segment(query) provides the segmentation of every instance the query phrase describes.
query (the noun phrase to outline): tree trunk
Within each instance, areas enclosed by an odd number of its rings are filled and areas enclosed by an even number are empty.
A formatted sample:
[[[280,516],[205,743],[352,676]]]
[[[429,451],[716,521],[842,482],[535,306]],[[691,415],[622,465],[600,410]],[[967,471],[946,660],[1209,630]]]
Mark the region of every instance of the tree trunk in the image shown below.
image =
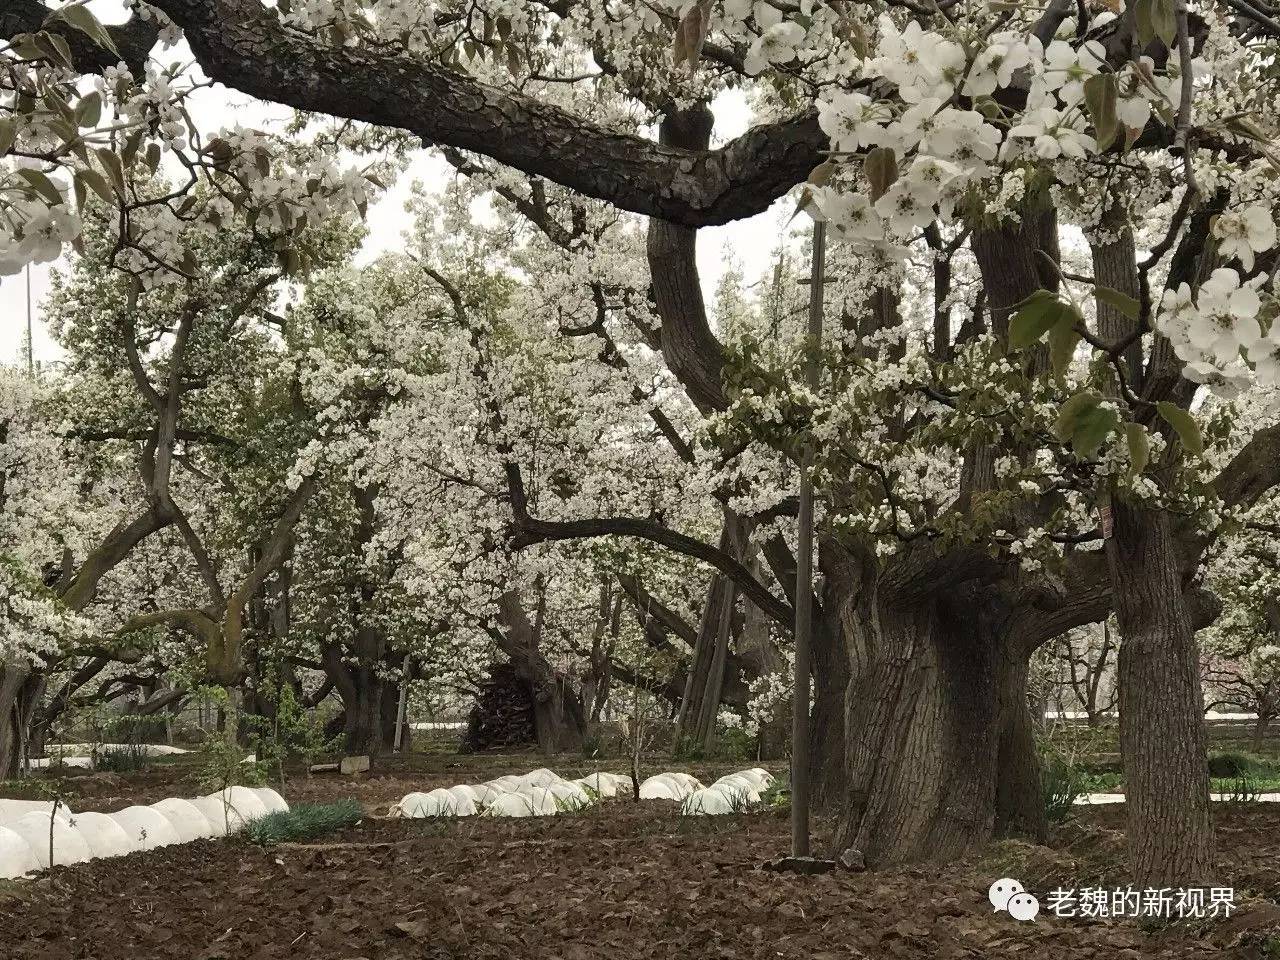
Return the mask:
[[[1265,748],[1265,744],[1271,722],[1273,718],[1269,714],[1259,713],[1258,717],[1253,728],[1251,745],[1253,752],[1260,753]]]
[[[581,750],[585,734],[586,720],[580,695],[574,690],[568,678],[553,668],[539,649],[540,617],[538,627],[529,621],[518,591],[511,590],[499,597],[499,621],[504,629],[496,632],[500,645],[510,659],[517,675],[528,684],[533,699],[535,732],[540,749],[548,754]]]
[[[870,866],[960,856],[991,840],[998,830],[1044,836],[1044,812],[1025,688],[1028,654],[1000,633],[1009,616],[1007,607],[981,588],[963,586],[912,598],[878,596],[876,588],[862,591],[844,610],[851,665],[845,728],[848,786],[836,847],[855,847]]]
[[[1114,507],[1114,530],[1106,545],[1121,636],[1118,664],[1121,754],[1126,787],[1130,860],[1134,882],[1146,886],[1191,885],[1212,880],[1213,848],[1202,695],[1197,647],[1180,577],[1168,513],[1143,510],[1117,503]]]
[[[377,756],[390,751],[394,733],[394,716],[397,692],[396,687],[378,675],[384,657],[374,658],[373,653],[379,651],[381,637],[372,637],[370,628],[361,628],[355,642],[358,658],[355,664],[344,662],[341,647],[336,644],[327,644],[322,652],[322,662],[326,675],[337,690],[343,703],[342,723],[343,749],[349,755],[364,755]],[[391,720],[387,721],[384,700],[390,698]]]
[[[838,619],[825,612],[821,617],[815,609],[811,665],[814,698],[810,715],[810,803],[814,810],[832,809],[843,803],[847,789],[846,720],[847,702],[850,687],[849,658],[842,627]]]
[[[755,678],[776,676],[786,683],[788,667],[773,637],[770,617],[747,598],[743,600],[743,624],[739,641],[739,659],[744,666],[743,674],[753,674]],[[763,760],[773,760],[785,757],[790,735],[790,699],[786,698],[774,705],[771,717],[762,721],[757,736],[757,758]],[[754,576],[763,582],[764,565],[761,556],[757,554],[752,558],[751,569]],[[811,782],[816,774],[815,764],[811,758]],[[750,688],[748,683],[745,697],[749,706]],[[841,688],[839,703],[843,703],[843,688]]]
[[[572,689],[567,679],[558,673],[544,682],[533,682],[535,730],[540,751],[549,755],[580,750],[584,741],[586,721],[580,698]]]
[[[1048,829],[1040,764],[1035,742],[1036,717],[1032,714],[1027,695],[1027,677],[1031,650],[1020,648],[1011,638],[1005,642],[1003,654],[997,662],[999,748],[997,766],[995,835],[1000,836],[1022,836],[1042,843],[1047,840]],[[1043,719],[1043,706],[1039,715]]]
[[[714,745],[716,726],[719,714],[731,638],[733,631],[733,620],[736,591],[732,582],[727,582],[724,600],[720,607],[713,651],[700,706],[696,726],[692,732],[694,742],[704,751],[709,751]]]
[[[377,756],[387,751],[390,745],[384,742],[382,724],[384,684],[365,669],[355,671],[356,695],[351,703],[344,702],[344,750],[349,755],[364,755]]]
[[[20,697],[27,671],[14,663],[0,665],[0,780],[10,779],[16,774],[21,757],[22,735],[20,717]]]
[[[677,722],[676,744],[687,743],[702,743],[705,731],[705,700],[713,687],[712,674],[719,650],[723,627],[731,622],[734,586],[727,576],[717,575],[712,578],[707,594],[681,701]],[[721,533],[719,548],[724,551],[732,550],[734,542],[731,518],[727,517]],[[727,655],[727,636],[724,649]],[[713,706],[718,710],[718,703]]]

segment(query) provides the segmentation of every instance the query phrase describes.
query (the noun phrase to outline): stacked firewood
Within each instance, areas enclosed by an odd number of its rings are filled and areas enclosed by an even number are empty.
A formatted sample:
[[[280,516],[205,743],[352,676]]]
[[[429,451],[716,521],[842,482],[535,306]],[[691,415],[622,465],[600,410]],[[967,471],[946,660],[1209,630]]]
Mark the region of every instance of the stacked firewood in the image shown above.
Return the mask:
[[[534,706],[528,682],[520,677],[510,662],[493,666],[468,719],[468,725],[460,747],[464,753],[503,747],[523,746],[536,742],[534,719]]]

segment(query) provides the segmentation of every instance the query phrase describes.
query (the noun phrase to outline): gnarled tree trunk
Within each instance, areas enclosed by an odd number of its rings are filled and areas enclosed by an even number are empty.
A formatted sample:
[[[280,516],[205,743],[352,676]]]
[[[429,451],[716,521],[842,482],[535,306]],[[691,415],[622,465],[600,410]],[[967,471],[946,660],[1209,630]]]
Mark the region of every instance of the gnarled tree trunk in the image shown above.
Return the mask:
[[[540,650],[541,616],[536,624],[529,620],[517,591],[511,590],[500,596],[498,605],[501,630],[495,631],[495,638],[509,658],[518,676],[529,685],[534,707],[534,725],[539,748],[548,754],[580,750],[585,736],[586,719],[580,696],[567,677],[552,667]]]
[[[1017,673],[1001,667],[1010,654],[998,630],[1005,611],[974,588],[908,599],[865,593],[845,614],[851,662],[845,735],[848,758],[848,792],[838,844],[860,850],[869,865],[959,856],[990,839],[995,831],[998,766],[1001,742],[1001,673],[1012,687]]]

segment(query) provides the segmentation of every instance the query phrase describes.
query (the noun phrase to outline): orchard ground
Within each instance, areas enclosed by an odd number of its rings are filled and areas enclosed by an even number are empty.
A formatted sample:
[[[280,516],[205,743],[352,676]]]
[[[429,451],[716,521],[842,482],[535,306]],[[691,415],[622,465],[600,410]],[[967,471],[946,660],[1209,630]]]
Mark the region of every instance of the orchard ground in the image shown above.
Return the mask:
[[[369,815],[357,826],[310,842],[259,847],[243,839],[206,841],[56,870],[35,880],[0,885],[0,956],[10,960],[211,960],[465,958],[711,957],[926,958],[1029,956],[1051,958],[1266,958],[1280,956],[1280,804],[1219,804],[1214,807],[1219,859],[1214,884],[1234,887],[1237,908],[1229,919],[1170,922],[1041,917],[1028,924],[992,911],[986,891],[996,877],[1015,876],[1043,901],[1054,887],[1125,887],[1124,806],[1085,808],[1054,828],[1049,846],[1006,840],[964,861],[871,872],[804,876],[764,872],[760,864],[788,852],[787,809],[712,818],[680,817],[676,803],[616,799],[580,812],[542,819],[390,820],[385,813],[406,793],[549,766],[566,777],[625,765],[526,753],[461,756],[436,746],[379,762],[368,777],[292,776],[285,793],[292,804],[356,797]],[[200,792],[194,759],[177,757],[129,774],[66,772],[58,783],[73,810],[106,809]],[[685,768],[706,782],[743,764],[730,762],[676,764],[654,756],[646,772]],[[3,786],[0,796],[40,796],[38,781]],[[815,833],[820,848],[832,824],[819,818]]]

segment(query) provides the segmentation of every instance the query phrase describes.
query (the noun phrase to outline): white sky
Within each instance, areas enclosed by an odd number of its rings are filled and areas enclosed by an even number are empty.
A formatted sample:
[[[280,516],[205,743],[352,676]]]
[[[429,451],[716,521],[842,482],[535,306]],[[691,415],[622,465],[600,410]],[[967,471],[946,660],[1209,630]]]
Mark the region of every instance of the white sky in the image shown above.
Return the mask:
[[[785,202],[756,217],[721,227],[700,230],[698,256],[701,280],[710,304],[728,254],[741,261],[747,278],[761,276],[767,268],[789,211]],[[452,167],[422,151],[403,177],[368,212],[369,235],[362,258],[371,258],[388,249],[399,248],[401,235],[412,223],[403,207],[416,179],[428,186],[443,184],[452,174]],[[192,105],[192,113],[201,131],[208,132],[238,123],[247,127],[259,127],[290,115],[286,108],[258,101],[219,86],[200,91]],[[27,320],[27,285],[25,275],[0,278],[0,363],[16,363],[21,358]],[[49,272],[55,263],[31,267],[30,280],[36,362],[56,362],[61,350],[50,339],[41,320],[41,304],[49,288]],[[749,124],[749,113],[744,96],[736,93],[721,98],[712,106],[716,116],[716,138],[719,143],[743,132]],[[119,0],[96,0],[91,7],[105,23],[119,22],[125,18]],[[165,59],[179,60],[187,53],[183,47],[166,53]]]

